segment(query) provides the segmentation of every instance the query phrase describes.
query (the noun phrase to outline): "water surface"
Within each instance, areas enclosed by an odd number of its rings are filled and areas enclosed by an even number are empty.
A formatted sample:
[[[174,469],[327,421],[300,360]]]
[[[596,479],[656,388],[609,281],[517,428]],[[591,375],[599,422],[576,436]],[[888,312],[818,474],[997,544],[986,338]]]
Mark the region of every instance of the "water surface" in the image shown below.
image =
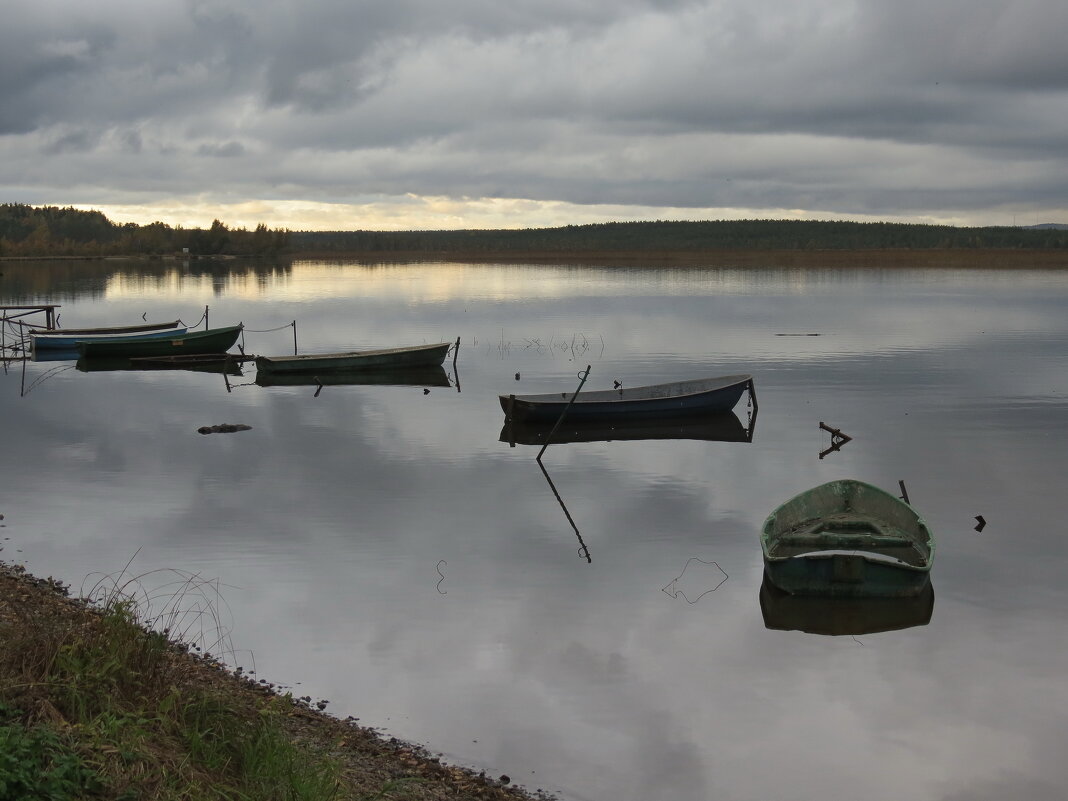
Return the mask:
[[[0,377],[3,459],[0,463],[1,556],[81,588],[125,567],[151,588],[175,570],[217,581],[227,660],[386,731],[466,764],[574,799],[1054,799],[1068,781],[1061,745],[1067,738],[1068,545],[1060,496],[1068,461],[1063,433],[1068,425],[1068,274],[1056,271],[650,269],[438,264],[377,266],[314,262],[272,266],[130,263],[87,266],[4,264],[0,303],[61,303],[61,324],[73,327],[208,316],[211,326],[244,322],[248,353],[292,353],[294,329],[301,352],[461,340],[450,386],[256,387],[251,364],[241,377],[183,371],[80,371],[70,362],[11,363]],[[937,536],[932,605],[900,612],[896,630],[835,636],[780,628],[823,619],[819,611],[762,607],[759,527],[772,508],[804,489],[846,476],[894,491],[900,481]],[[551,445],[537,466],[538,446],[504,443],[498,394],[573,390],[588,364],[590,390],[733,373],[754,375],[759,408],[751,441],[660,439]],[[251,431],[201,436],[198,427],[227,422],[251,425]],[[854,438],[831,453],[821,420]],[[741,426],[752,416],[744,401],[735,410]]]

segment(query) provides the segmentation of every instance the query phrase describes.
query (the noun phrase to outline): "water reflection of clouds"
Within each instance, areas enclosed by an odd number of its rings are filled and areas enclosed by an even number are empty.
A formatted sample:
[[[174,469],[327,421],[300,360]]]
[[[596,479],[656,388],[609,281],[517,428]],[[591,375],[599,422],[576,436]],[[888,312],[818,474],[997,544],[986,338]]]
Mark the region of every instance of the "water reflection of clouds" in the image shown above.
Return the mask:
[[[463,325],[495,341],[501,331],[599,330],[610,341],[590,380],[678,375],[712,363],[755,374],[761,415],[753,443],[647,441],[549,446],[544,461],[593,555],[592,564],[579,557],[572,529],[526,448],[497,441],[503,419],[496,393],[577,384],[575,362],[554,355],[473,345],[460,351],[464,390],[340,387],[241,387],[228,394],[219,375],[68,372],[19,399],[17,374],[0,376],[5,534],[18,540],[32,569],[76,583],[90,571],[115,572],[140,548],[135,568],[180,567],[223,580],[238,650],[253,649],[261,676],[331,700],[331,709],[536,785],[563,785],[575,796],[629,799],[835,797],[848,785],[870,799],[981,797],[1025,772],[1038,792],[1068,779],[1052,744],[1063,742],[1063,575],[1068,549],[1052,522],[1061,518],[1054,486],[1066,459],[1051,433],[1063,429],[1063,318],[1058,304],[1012,294],[1013,280],[982,275],[957,286],[941,277],[869,283],[857,275],[796,301],[793,288],[762,287],[730,299],[679,296],[629,275],[600,300],[580,281],[574,297],[472,304]],[[767,511],[799,490],[847,474],[893,489],[900,478],[937,533],[936,608],[929,626],[868,636],[831,638],[765,629],[757,599],[762,567],[756,533]],[[311,300],[300,315],[241,298],[226,307],[227,314],[300,316],[310,342],[387,341],[455,325],[464,302],[408,301],[402,290]],[[661,592],[691,556],[720,563],[731,579],[692,607]],[[836,334],[804,341],[772,336],[776,329],[799,330],[836,310]],[[855,441],[821,462],[820,420],[842,427]],[[252,431],[202,437],[198,425],[245,422]],[[948,295],[921,314],[898,314],[929,290]],[[506,282],[525,291],[545,274],[513,269]],[[160,308],[190,301],[146,288],[143,302]],[[990,521],[982,535],[972,530],[977,512]],[[448,595],[437,592],[443,558]],[[1065,291],[1041,276],[1045,294]],[[482,267],[461,277],[476,284]]]

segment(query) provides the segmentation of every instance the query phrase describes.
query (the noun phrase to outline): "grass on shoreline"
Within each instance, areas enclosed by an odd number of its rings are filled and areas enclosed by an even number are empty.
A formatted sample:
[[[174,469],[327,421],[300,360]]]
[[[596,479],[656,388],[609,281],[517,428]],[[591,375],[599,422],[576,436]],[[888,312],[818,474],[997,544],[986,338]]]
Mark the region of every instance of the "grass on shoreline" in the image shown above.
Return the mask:
[[[147,627],[140,617],[144,609],[127,594],[113,590],[97,603],[71,599],[57,582],[32,578],[19,568],[0,564],[0,801],[19,799],[129,801],[274,800],[278,801],[479,799],[518,801],[536,796],[465,769],[448,767],[419,749],[321,713],[266,685],[230,672],[210,658],[194,655],[189,647]]]

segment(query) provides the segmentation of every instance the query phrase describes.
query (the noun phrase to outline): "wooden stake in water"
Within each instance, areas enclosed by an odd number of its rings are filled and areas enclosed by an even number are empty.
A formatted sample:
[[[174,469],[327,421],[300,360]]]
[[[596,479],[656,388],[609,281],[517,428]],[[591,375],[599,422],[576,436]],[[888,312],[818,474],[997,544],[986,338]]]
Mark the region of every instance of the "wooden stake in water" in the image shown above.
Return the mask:
[[[536,458],[540,463],[542,455],[550,443],[553,436],[561,424],[571,406],[575,401],[590,373],[591,367],[589,364],[584,371],[579,373],[580,383],[574,394],[565,407],[546,439]]]

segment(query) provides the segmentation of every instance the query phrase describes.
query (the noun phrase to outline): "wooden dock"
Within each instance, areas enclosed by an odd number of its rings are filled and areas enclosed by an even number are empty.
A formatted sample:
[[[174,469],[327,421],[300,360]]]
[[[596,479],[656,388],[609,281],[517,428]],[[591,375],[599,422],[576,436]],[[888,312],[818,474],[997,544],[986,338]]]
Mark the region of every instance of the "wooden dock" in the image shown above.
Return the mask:
[[[0,322],[7,323],[35,314],[45,314],[44,328],[51,330],[55,329],[56,319],[56,309],[60,308],[60,304],[37,304],[35,305],[22,305],[0,306]],[[15,324],[27,324],[21,322]]]
[[[8,305],[0,306],[0,357],[7,359],[26,357],[28,339],[25,328],[29,327],[41,330],[54,330],[56,325],[58,304],[34,304],[32,305]],[[24,318],[44,314],[44,326],[28,322]]]

